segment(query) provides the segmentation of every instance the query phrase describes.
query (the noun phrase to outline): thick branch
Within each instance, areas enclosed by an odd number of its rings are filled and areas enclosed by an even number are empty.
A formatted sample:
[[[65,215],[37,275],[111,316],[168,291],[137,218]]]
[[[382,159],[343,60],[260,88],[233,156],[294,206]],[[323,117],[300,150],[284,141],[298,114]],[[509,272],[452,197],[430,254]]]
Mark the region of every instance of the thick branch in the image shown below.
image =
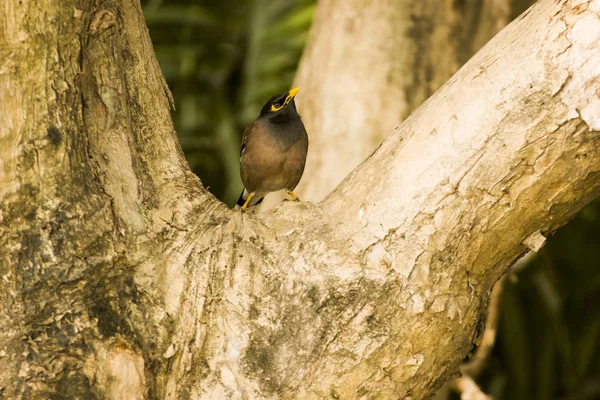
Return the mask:
[[[444,233],[436,241],[450,243],[468,234],[481,237],[481,248],[470,246],[479,253],[499,252],[495,241],[484,238],[498,236],[510,248],[536,232],[551,232],[563,223],[587,201],[597,194],[597,121],[593,117],[600,107],[597,100],[598,78],[596,70],[600,56],[595,50],[599,38],[597,2],[562,1],[558,4],[542,0],[498,35],[398,129],[322,203],[323,207],[337,218],[357,251],[365,251],[365,256],[373,255],[388,234],[405,235],[407,241],[424,249],[433,234]],[[402,253],[405,259],[415,258],[404,251],[403,240],[389,239],[387,258],[393,260],[396,254]],[[352,202],[345,201],[351,194]]]
[[[422,398],[458,371],[458,366],[478,336],[491,287],[506,270],[523,253],[565,222],[600,191],[600,155],[595,122],[589,117],[598,106],[594,101],[599,84],[596,73],[600,32],[597,3],[541,1],[493,40],[405,123],[318,207],[307,204],[282,206],[263,218],[234,214],[209,234],[222,250],[210,253],[207,247],[188,250],[196,265],[211,266],[212,296],[216,285],[221,303],[209,315],[227,316],[220,326],[197,326],[178,338],[182,376],[195,351],[184,343],[201,328],[207,341],[202,345],[215,351],[202,372],[206,377],[197,390],[263,396],[322,398],[328,396],[347,398],[366,396]],[[207,287],[194,285],[184,293],[207,293]],[[193,316],[182,318],[188,327]],[[231,238],[226,232],[239,232]],[[186,385],[195,380],[189,375]]]

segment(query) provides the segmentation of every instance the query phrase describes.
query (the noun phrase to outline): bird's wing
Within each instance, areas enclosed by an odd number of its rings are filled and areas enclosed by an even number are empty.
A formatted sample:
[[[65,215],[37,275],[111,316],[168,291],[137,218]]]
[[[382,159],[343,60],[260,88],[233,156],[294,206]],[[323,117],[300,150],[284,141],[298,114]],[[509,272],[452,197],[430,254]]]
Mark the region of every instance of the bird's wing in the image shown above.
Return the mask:
[[[254,128],[256,127],[257,123],[257,121],[253,121],[245,130],[242,139],[241,149],[240,152],[240,160],[244,154],[246,147],[248,141]]]

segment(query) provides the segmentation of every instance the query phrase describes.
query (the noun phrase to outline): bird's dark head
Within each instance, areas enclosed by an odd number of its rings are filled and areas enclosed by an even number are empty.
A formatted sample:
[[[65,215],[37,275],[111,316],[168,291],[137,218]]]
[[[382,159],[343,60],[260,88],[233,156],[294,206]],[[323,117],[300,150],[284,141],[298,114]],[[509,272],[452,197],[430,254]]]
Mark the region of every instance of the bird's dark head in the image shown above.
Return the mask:
[[[261,117],[266,117],[274,123],[281,123],[300,118],[295,105],[294,99],[300,88],[295,88],[290,91],[275,95],[270,99],[267,102],[263,107],[260,114]]]

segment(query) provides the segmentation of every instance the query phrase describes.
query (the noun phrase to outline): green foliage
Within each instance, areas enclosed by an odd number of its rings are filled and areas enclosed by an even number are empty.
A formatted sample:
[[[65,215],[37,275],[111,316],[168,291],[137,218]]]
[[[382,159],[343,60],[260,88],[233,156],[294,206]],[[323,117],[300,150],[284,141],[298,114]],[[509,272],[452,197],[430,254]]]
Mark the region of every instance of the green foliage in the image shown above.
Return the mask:
[[[176,110],[172,114],[182,147],[191,167],[213,194],[231,206],[236,200],[242,187],[239,175],[239,153],[241,136],[246,126],[255,119],[265,101],[273,95],[289,89],[312,21],[315,0],[177,0],[173,1],[149,0],[142,3],[157,57],[175,99]]]

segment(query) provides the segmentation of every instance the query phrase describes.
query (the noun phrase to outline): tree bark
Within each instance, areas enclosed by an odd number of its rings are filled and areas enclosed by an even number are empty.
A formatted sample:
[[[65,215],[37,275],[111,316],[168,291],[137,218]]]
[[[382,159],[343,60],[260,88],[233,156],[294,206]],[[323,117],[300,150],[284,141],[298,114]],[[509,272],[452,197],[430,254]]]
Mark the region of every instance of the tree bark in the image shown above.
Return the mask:
[[[530,249],[537,250],[545,238],[600,192],[599,118],[600,2],[542,0],[498,35],[390,136],[320,204],[288,203],[267,214],[249,215],[231,211],[211,196],[187,169],[170,121],[168,93],[152,51],[138,1],[100,2],[10,0],[3,6],[0,23],[0,161],[0,277],[0,391],[9,398],[424,398],[457,373],[461,361],[477,340],[491,287],[509,265]]]

